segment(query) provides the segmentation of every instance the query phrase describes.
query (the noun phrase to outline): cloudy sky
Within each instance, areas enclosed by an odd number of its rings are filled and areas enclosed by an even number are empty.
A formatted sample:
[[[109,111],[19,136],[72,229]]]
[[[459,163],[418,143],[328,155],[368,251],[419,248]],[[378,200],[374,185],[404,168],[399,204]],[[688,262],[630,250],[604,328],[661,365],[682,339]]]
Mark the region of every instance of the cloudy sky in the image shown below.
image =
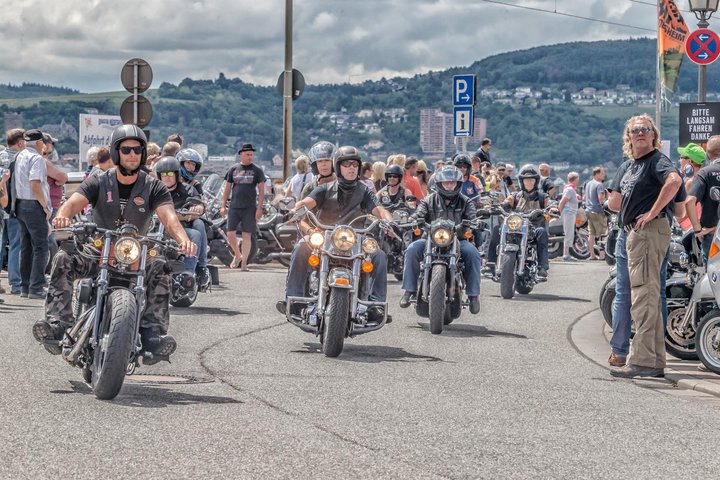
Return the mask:
[[[85,92],[122,90],[118,74],[124,62],[133,57],[145,58],[153,67],[155,88],[162,81],[177,83],[184,78],[213,79],[220,73],[257,84],[273,85],[284,66],[284,0],[2,0],[4,14],[0,15],[0,83],[33,82],[75,88]],[[656,14],[653,0],[294,0],[294,66],[302,71],[308,84],[356,82],[383,77],[402,76],[469,64],[493,54],[570,41],[656,36]],[[697,23],[690,12],[683,13],[692,30]],[[686,0],[676,2],[683,11],[688,9]]]

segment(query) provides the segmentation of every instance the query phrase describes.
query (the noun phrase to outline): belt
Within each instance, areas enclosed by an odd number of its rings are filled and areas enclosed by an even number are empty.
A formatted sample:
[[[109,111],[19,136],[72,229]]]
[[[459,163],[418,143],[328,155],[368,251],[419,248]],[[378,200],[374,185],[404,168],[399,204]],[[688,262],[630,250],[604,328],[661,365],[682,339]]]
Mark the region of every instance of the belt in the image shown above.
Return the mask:
[[[636,230],[636,221],[632,221],[632,222],[624,226],[623,228],[626,233],[630,233],[631,231]],[[667,218],[667,214],[666,211],[662,211],[652,220],[663,218]]]

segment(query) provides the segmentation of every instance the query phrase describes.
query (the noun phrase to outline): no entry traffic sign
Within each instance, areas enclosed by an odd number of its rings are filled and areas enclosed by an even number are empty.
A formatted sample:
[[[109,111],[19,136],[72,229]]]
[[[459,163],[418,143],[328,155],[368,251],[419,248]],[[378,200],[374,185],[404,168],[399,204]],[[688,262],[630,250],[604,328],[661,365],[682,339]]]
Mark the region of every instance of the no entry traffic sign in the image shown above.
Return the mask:
[[[689,58],[695,63],[701,65],[708,65],[715,61],[720,55],[720,38],[714,31],[707,29],[699,29],[689,34],[686,40],[686,52]]]

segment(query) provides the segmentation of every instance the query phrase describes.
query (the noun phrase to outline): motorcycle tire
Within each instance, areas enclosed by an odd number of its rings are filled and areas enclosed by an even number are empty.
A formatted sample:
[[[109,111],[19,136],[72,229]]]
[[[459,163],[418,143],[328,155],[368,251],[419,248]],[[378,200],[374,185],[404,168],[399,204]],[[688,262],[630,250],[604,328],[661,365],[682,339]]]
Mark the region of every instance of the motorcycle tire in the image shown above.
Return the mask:
[[[588,246],[588,238],[589,234],[587,228],[576,228],[573,245],[570,247],[569,252],[571,256],[577,259],[581,260],[585,260],[589,258],[590,254]]]
[[[282,257],[278,257],[277,260],[283,267],[288,268],[289,268],[290,264],[291,264],[290,259],[291,258]]]
[[[526,295],[531,293],[534,287],[534,286],[528,284],[524,281],[520,279],[519,278],[516,282],[515,287],[515,291],[520,294]]]
[[[330,288],[328,308],[326,312],[323,333],[322,350],[326,357],[337,357],[342,353],[347,326],[349,313],[349,290],[337,288]]]
[[[557,258],[562,256],[563,252],[563,246],[562,242],[550,241],[548,247],[548,255],[549,259]]]
[[[135,322],[137,307],[135,296],[127,289],[115,289],[108,295],[104,317],[100,324],[100,338],[101,344],[105,345],[105,351],[99,347],[95,349],[94,354],[91,383],[95,396],[102,400],[109,400],[115,398],[121,390],[124,381],[132,347],[132,342],[135,331]]]
[[[461,296],[462,292],[456,292],[456,296],[454,300],[447,305],[445,309],[444,324],[447,325],[451,324],[455,319],[459,318],[462,312],[462,300]]]
[[[446,266],[442,264],[437,264],[432,267],[431,280],[429,290],[429,309],[430,331],[433,335],[442,333],[444,323],[446,304],[445,306],[447,288],[446,275]]]
[[[600,299],[600,308],[606,323],[612,329],[612,311],[615,294],[615,278],[608,278],[602,288]]]
[[[696,336],[696,347],[699,360],[710,370],[715,373],[720,374],[720,348],[715,348],[712,344],[713,338],[717,330],[720,329],[720,309],[714,309],[709,312],[701,319]]]
[[[514,295],[515,285],[516,281],[515,274],[517,258],[515,255],[506,255],[501,268],[500,289],[502,298],[507,299],[512,299]]]
[[[667,325],[665,335],[665,341],[666,351],[675,357],[682,360],[698,360],[695,342],[696,335],[694,329],[683,335],[678,328],[684,317],[686,312],[686,308],[681,307],[670,310],[668,313]]]
[[[180,308],[187,308],[193,305],[197,298],[199,289],[196,281],[192,291],[177,298],[172,294],[169,302],[172,306]]]
[[[608,255],[606,251],[605,256],[605,260],[606,264],[610,266],[614,266],[616,263],[615,257]]]

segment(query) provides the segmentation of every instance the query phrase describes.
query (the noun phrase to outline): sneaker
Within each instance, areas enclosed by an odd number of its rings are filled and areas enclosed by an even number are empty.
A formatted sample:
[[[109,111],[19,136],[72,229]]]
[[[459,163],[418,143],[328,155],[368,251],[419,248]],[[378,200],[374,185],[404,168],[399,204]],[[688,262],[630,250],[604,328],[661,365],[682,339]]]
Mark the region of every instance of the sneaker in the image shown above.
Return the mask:
[[[32,330],[34,338],[39,342],[43,344],[44,348],[50,353],[54,355],[58,355],[62,353],[62,349],[59,343],[63,336],[64,332],[64,328],[59,323],[52,323],[44,319],[38,321],[33,325]]]
[[[577,261],[574,257],[567,255],[569,256],[563,256],[562,258],[564,262],[575,262]]]
[[[407,308],[410,306],[412,297],[415,295],[415,292],[407,291],[405,291],[399,303],[400,308]]]
[[[543,278],[547,278],[548,274],[548,273],[547,269],[540,267],[537,271],[537,276]]]
[[[30,292],[27,296],[28,299],[33,300],[45,300],[46,298],[46,292],[44,291],[42,292]]]
[[[469,301],[469,307],[470,313],[475,314],[479,313],[480,309],[480,305],[479,298],[478,296],[470,296],[468,297]]]

